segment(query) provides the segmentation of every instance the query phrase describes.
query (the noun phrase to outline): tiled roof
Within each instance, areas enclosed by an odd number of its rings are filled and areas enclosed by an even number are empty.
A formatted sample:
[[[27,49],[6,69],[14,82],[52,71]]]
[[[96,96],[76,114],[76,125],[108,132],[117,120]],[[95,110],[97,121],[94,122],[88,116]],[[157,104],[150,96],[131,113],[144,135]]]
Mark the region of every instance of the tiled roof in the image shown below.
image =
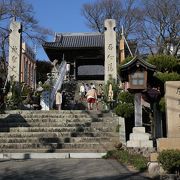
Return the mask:
[[[104,35],[99,33],[58,33],[60,34],[56,34],[55,41],[53,42],[45,42],[43,45],[44,48],[87,48],[100,47],[104,47]]]
[[[157,67],[151,64],[139,57],[135,56],[132,60],[123,65],[121,65],[121,71],[125,71],[131,67],[134,66],[137,61],[138,61],[139,64],[148,69],[152,71],[155,71],[156,68]]]

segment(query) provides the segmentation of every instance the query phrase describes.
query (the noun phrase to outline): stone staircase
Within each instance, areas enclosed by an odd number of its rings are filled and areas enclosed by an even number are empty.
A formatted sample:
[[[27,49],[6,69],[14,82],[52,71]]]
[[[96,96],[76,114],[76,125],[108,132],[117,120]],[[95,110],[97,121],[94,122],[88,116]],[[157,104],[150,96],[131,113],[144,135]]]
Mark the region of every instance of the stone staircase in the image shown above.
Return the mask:
[[[118,143],[119,139],[116,130],[117,125],[118,127],[118,122],[115,117],[113,119],[112,114],[108,113],[103,113],[96,111],[68,110],[63,110],[59,112],[55,110],[49,111],[19,111],[10,111],[0,115],[0,153],[104,153],[111,149],[114,149],[114,145]]]

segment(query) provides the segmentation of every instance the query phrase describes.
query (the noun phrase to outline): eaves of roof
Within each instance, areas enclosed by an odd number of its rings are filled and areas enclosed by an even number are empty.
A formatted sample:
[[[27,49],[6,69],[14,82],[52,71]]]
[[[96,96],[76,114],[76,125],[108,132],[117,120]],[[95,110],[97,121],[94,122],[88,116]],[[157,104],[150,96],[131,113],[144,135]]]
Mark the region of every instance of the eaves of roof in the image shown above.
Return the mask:
[[[120,67],[121,71],[125,71],[130,68],[134,66],[134,65],[138,60],[138,64],[149,70],[154,71],[156,70],[156,66],[155,66],[151,64],[139,57],[134,57],[132,60],[125,64]]]

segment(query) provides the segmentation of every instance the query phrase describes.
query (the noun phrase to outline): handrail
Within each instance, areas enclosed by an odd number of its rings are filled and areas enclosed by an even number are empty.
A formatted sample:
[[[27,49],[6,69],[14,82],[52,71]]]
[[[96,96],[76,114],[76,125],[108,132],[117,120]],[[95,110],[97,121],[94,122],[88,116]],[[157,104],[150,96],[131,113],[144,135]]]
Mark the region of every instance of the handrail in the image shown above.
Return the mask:
[[[53,86],[53,87],[51,91],[50,98],[50,108],[52,109],[55,98],[55,93],[56,95],[57,90],[61,88],[64,78],[66,74],[66,63],[67,65],[66,61],[63,60],[60,65],[57,73],[57,76],[54,76],[58,78],[57,79],[56,78]]]

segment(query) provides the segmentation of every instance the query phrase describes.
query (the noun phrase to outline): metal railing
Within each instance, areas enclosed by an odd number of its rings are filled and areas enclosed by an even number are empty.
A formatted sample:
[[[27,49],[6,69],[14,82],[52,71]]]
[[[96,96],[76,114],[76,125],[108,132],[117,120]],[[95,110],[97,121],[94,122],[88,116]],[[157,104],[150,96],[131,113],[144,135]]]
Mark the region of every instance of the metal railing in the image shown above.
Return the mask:
[[[64,78],[66,74],[66,63],[67,65],[66,61],[63,60],[60,65],[57,73],[57,77],[55,74],[55,77],[52,90],[51,89],[50,100],[50,109],[52,109],[55,98],[55,93],[56,95],[57,90],[61,88]]]

